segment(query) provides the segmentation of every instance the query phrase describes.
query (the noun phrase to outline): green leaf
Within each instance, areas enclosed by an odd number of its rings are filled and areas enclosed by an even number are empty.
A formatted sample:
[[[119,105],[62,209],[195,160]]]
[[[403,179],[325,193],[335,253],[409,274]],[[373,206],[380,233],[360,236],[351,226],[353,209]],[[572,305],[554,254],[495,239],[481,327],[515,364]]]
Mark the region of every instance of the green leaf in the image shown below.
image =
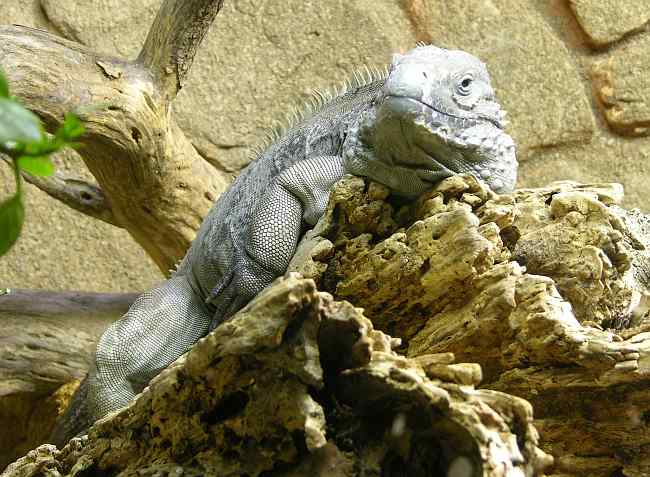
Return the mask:
[[[51,176],[55,170],[54,166],[47,156],[22,156],[17,159],[17,164],[19,168],[35,176]]]
[[[62,138],[67,142],[71,142],[80,137],[85,131],[85,129],[79,118],[73,113],[67,113],[62,127],[63,133]]]
[[[65,144],[63,140],[58,138],[50,139],[48,136],[44,135],[42,140],[38,142],[32,142],[25,145],[22,155],[33,156],[41,156],[48,155],[61,149]]]
[[[9,96],[9,88],[8,83],[4,74],[1,69],[0,71],[0,97],[8,98]]]
[[[0,256],[6,254],[16,241],[20,233],[24,219],[24,210],[20,194],[17,194],[0,204]]]
[[[13,100],[0,97],[0,144],[10,143],[8,142],[24,143],[41,140],[43,135],[40,121],[38,117]]]

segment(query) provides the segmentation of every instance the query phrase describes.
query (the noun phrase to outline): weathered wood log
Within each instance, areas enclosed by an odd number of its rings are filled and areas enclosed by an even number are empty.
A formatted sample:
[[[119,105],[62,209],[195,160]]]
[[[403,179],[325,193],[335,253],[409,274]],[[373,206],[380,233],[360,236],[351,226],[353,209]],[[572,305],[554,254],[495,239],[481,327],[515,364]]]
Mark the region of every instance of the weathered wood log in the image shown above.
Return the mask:
[[[650,328],[648,317],[649,217],[617,208],[622,192],[619,186],[564,183],[497,196],[470,177],[453,177],[414,203],[402,203],[380,186],[349,177],[337,186],[324,217],[302,242],[290,268],[315,279],[320,287],[363,308],[375,325],[371,325],[354,307],[333,301],[293,276],[259,297],[230,322],[218,328],[171,368],[159,376],[131,406],[95,424],[88,440],[74,441],[61,451],[45,446],[16,463],[7,475],[53,465],[69,473],[76,462],[94,472],[108,467],[122,469],[122,475],[180,468],[188,474],[336,475],[332,469],[366,468],[390,475],[408,468],[409,476],[480,468],[483,475],[541,475],[550,460],[537,448],[536,431],[530,425],[534,408],[541,448],[555,457],[554,476],[646,475],[649,468],[647,426],[650,397]],[[479,450],[499,434],[497,448]],[[372,326],[401,337],[401,345]],[[156,460],[161,466],[145,467],[138,463]],[[486,421],[495,427],[485,434]],[[482,377],[482,390],[473,389]],[[456,360],[481,364],[452,364]],[[425,452],[435,448],[436,458]]]
[[[532,409],[524,400],[498,392],[473,388],[480,376],[475,365],[451,364],[451,355],[421,357],[413,361],[392,351],[401,342],[377,331],[359,309],[317,291],[313,281],[292,275],[275,283],[229,321],[220,326],[156,378],[129,406],[96,422],[84,439],[75,438],[61,450],[45,444],[7,468],[2,477],[46,475],[47,468],[61,475],[99,475],[106,472],[119,476],[158,475],[344,476],[353,474],[420,477],[432,475],[539,476],[552,460],[536,446],[538,436],[532,425]]]
[[[363,308],[376,327],[404,339],[403,351],[412,358],[433,353],[453,352],[459,360],[480,363],[484,374],[483,387],[512,393],[533,403],[544,449],[556,457],[555,475],[572,476],[650,475],[650,442],[647,431],[650,410],[650,324],[647,315],[650,244],[650,219],[637,211],[628,212],[614,205],[622,198],[622,188],[614,184],[579,185],[567,182],[497,197],[472,178],[453,177],[410,206],[388,198],[387,192],[374,184],[367,188],[361,179],[350,178],[339,185],[324,219],[305,241],[292,268],[316,279],[322,288]]]

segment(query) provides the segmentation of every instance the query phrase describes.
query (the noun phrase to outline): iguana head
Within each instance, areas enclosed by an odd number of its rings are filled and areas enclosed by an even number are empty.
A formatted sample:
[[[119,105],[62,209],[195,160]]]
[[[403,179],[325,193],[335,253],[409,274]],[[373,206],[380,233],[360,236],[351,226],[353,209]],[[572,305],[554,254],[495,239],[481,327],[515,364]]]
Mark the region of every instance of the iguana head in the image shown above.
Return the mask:
[[[417,195],[442,179],[457,173],[470,173],[483,180],[496,192],[509,192],[515,187],[517,166],[514,141],[504,130],[504,113],[496,99],[485,65],[475,57],[463,51],[446,50],[432,46],[420,46],[403,55],[395,55],[387,77],[373,107],[366,115],[358,130],[361,141],[372,150],[371,158],[365,166],[357,162],[356,167],[363,167],[365,172],[356,172],[384,183],[397,192],[406,195]]]

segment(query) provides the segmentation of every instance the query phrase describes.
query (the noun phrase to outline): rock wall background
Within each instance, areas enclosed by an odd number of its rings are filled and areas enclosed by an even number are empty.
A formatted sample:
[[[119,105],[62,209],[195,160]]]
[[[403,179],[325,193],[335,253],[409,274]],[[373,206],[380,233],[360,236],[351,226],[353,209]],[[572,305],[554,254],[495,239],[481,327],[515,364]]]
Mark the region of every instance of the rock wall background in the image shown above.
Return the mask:
[[[384,66],[392,52],[409,49],[417,40],[469,51],[487,61],[499,97],[510,114],[510,131],[519,145],[520,186],[539,186],[558,179],[622,183],[626,189],[626,205],[650,210],[650,197],[645,193],[650,151],[650,80],[648,65],[650,11],[644,0],[467,0],[460,2],[434,0],[264,1],[229,0],[197,56],[189,82],[175,103],[175,114],[199,151],[215,166],[234,175],[246,164],[251,147],[263,140],[266,130],[309,96],[311,90],[339,83],[361,65]],[[14,252],[0,260],[0,286],[95,290],[142,290],[163,277],[127,233],[77,214],[28,186],[28,219],[25,232]],[[160,0],[132,2],[125,0],[3,0],[0,22],[43,28],[107,52],[131,58],[137,54]],[[8,168],[0,166],[0,196],[5,196],[12,186]],[[78,158],[60,158],[60,167],[83,170]]]

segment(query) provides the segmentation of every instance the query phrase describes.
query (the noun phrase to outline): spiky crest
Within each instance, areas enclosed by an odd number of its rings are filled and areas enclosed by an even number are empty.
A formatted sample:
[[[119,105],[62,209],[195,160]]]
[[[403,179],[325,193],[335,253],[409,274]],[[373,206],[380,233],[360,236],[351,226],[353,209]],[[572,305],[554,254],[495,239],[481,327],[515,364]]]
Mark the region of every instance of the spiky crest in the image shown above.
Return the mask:
[[[288,130],[319,112],[332,101],[343,96],[353,90],[387,78],[389,71],[388,64],[384,68],[370,67],[365,65],[359,69],[355,70],[352,75],[333,87],[323,90],[314,89],[304,105],[300,108],[294,107],[285,116],[284,120],[278,120],[265,132],[263,141],[252,147],[249,156],[249,161],[256,159],[271,145],[279,140]]]

